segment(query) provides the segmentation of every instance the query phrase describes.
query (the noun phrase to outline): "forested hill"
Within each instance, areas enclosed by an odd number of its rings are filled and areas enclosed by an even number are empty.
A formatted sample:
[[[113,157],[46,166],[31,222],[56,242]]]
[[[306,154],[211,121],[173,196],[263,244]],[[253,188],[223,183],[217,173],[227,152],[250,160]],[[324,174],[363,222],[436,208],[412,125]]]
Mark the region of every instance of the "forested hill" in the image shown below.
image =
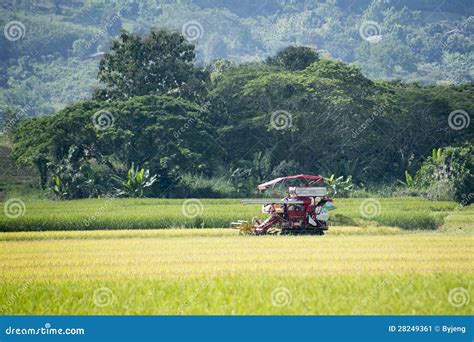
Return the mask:
[[[101,53],[108,51],[111,38],[116,37],[121,29],[146,34],[153,27],[164,27],[183,33],[196,47],[198,64],[209,64],[218,57],[238,62],[260,61],[289,45],[304,45],[316,49],[321,56],[354,64],[360,67],[364,75],[372,79],[398,79],[423,83],[456,83],[471,82],[474,74],[472,37],[474,25],[474,6],[471,0],[454,1],[370,0],[332,0],[326,1],[256,0],[122,1],[33,0],[29,1],[3,0],[0,5],[0,22],[3,29],[0,38],[0,107],[21,107],[30,116],[53,113],[68,104],[91,96],[91,88],[97,84],[96,77]]]

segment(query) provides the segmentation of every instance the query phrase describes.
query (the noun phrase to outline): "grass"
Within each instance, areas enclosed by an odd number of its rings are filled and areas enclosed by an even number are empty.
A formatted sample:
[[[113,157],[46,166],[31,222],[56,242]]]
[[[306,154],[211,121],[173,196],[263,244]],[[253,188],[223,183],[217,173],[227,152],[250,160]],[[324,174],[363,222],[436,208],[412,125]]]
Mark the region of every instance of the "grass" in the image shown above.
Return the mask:
[[[460,288],[472,293],[473,287],[474,264],[472,235],[462,235],[433,232],[405,232],[389,227],[369,227],[374,235],[366,235],[361,227],[335,227],[332,233],[322,237],[308,236],[282,236],[244,237],[229,229],[192,229],[47,232],[26,232],[4,233],[0,235],[0,309],[2,314],[385,314],[472,314],[472,302],[456,307],[448,299],[450,291]]]
[[[238,199],[203,199],[186,206],[184,199],[94,199],[70,201],[53,201],[24,198],[26,211],[23,216],[12,219],[0,213],[0,231],[82,230],[103,229],[143,229],[185,227],[228,227],[230,222],[239,219],[251,220],[253,216],[266,216],[260,213],[260,205],[241,205]],[[375,225],[397,227],[408,229],[435,229],[443,224],[445,218],[456,210],[456,204],[452,202],[433,202],[419,198],[408,198],[348,199],[335,199],[336,209],[333,214],[330,224],[334,226],[353,226],[366,227]],[[198,214],[197,216],[187,216],[183,213]],[[3,203],[0,209],[4,212]]]

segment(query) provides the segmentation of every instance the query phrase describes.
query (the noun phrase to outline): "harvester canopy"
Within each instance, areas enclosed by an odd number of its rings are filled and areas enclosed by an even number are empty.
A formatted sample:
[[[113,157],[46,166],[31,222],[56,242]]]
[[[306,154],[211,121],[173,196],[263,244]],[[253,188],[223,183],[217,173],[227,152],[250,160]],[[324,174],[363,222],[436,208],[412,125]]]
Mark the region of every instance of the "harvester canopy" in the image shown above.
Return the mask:
[[[306,181],[307,185],[309,185],[313,183],[323,183],[323,177],[321,176],[320,176],[300,174],[298,175],[288,176],[284,177],[280,177],[264,183],[258,185],[258,189],[260,190],[264,190],[269,186],[271,186],[288,179],[303,179]]]

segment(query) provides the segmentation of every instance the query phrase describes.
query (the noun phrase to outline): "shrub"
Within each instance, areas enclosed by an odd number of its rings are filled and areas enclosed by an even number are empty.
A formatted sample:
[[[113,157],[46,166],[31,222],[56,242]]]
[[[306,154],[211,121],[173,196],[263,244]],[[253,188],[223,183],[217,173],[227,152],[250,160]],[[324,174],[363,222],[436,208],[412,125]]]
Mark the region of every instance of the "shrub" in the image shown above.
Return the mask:
[[[350,176],[346,177],[346,179],[342,176],[336,178],[333,173],[330,177],[324,178],[325,183],[328,189],[329,195],[332,197],[349,197],[354,189],[354,185],[352,181],[352,177]]]
[[[230,181],[222,177],[207,178],[199,175],[186,174],[181,177],[180,184],[176,192],[176,197],[214,198],[237,197],[238,194],[236,189],[232,185]]]
[[[122,179],[121,177],[114,175],[113,178],[118,184],[119,188],[117,193],[119,196],[134,197],[144,197],[144,191],[155,183],[157,177],[156,175],[150,176],[150,169],[139,168],[137,165],[136,168],[133,162],[131,166],[127,173],[126,177]]]
[[[473,196],[469,195],[474,192],[474,159],[472,143],[461,147],[448,147],[439,152],[433,153],[422,165],[416,174],[415,179],[415,183],[425,197],[432,200],[455,200],[464,204],[470,204],[473,200]]]

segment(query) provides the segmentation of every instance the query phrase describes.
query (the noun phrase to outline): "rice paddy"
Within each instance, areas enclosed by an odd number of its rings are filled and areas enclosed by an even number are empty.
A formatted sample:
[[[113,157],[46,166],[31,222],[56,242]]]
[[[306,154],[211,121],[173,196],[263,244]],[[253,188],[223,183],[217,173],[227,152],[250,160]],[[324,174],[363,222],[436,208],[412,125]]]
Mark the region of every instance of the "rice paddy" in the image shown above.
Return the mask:
[[[22,200],[17,208],[22,213],[13,219],[4,215],[0,215],[0,231],[80,230],[103,229],[146,229],[184,227],[189,228],[198,228],[207,227],[211,228],[228,227],[230,222],[238,219],[251,220],[253,216],[265,217],[260,212],[260,205],[241,205],[239,199],[124,199],[104,198],[72,201]],[[333,213],[330,223],[333,226],[371,226],[375,225],[397,227],[408,229],[435,229],[442,225],[445,218],[458,208],[454,202],[433,202],[419,198],[404,198],[338,199],[334,202],[337,208]],[[9,210],[5,201],[3,211]]]
[[[423,227],[407,229],[400,225],[386,226],[376,220],[361,217],[360,203],[364,200],[350,199],[337,201],[336,213],[356,224],[332,226],[325,236],[239,236],[237,231],[225,228],[180,229],[152,229],[155,219],[159,228],[188,220],[189,212],[182,211],[182,200],[116,200],[92,222],[94,230],[78,231],[78,224],[100,205],[100,200],[68,202],[26,202],[26,213],[16,219],[2,218],[2,230],[36,230],[0,233],[0,314],[96,314],[100,315],[149,314],[225,314],[229,315],[270,314],[346,314],[378,315],[419,314],[469,315],[473,313],[472,298],[474,272],[473,207],[459,209],[451,202],[429,202],[417,199],[378,199],[381,208],[379,214],[391,215],[399,221],[411,216],[403,214],[397,217],[397,213],[416,211],[407,204],[418,206],[418,214],[439,219],[443,224],[437,229]],[[218,224],[253,215],[258,208],[241,206],[237,200],[224,200],[219,208],[217,200],[202,200],[201,219],[206,227],[209,221]],[[99,226],[123,222],[116,230],[99,230]],[[53,223],[51,231],[37,231],[48,229],[48,223]],[[5,222],[24,222],[25,226]],[[136,229],[125,229],[131,225]]]
[[[216,229],[172,229],[140,231],[102,231],[82,232],[28,233],[7,233],[2,235],[0,276],[2,280],[0,307],[2,314],[468,314],[472,312],[472,303],[457,307],[450,303],[449,292],[460,287],[471,292],[474,264],[472,253],[473,241],[462,236],[430,233],[418,233],[364,236],[355,234],[345,236],[301,237],[243,237],[230,230]]]

